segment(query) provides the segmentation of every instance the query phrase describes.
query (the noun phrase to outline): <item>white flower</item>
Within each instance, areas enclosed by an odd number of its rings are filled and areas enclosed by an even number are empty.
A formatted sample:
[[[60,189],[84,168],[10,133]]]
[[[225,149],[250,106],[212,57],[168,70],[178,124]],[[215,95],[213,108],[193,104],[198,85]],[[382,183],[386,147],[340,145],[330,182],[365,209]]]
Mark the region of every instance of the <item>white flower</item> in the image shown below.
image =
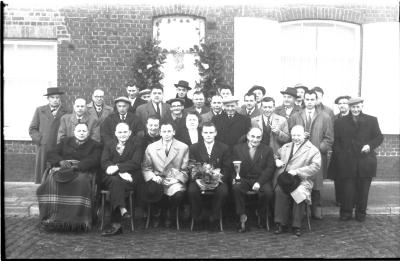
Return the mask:
[[[208,69],[209,67],[209,65],[204,63],[201,63],[203,67],[203,68]]]
[[[146,68],[148,69],[152,67],[151,63],[150,65],[149,63]]]
[[[142,70],[140,69],[137,70],[139,71],[137,72],[142,73]]]

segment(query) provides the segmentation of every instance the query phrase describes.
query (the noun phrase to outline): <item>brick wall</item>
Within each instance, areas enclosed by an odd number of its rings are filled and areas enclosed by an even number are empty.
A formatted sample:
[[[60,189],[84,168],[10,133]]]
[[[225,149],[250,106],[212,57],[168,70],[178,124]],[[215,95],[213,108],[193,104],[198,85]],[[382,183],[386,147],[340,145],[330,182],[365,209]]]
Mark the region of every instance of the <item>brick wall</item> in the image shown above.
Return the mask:
[[[66,90],[67,95],[63,98],[70,110],[73,101],[78,97],[89,99],[94,88],[103,88],[106,92],[106,103],[110,104],[113,98],[125,94],[124,83],[131,78],[131,67],[135,52],[142,41],[152,36],[152,20],[157,16],[181,14],[204,17],[206,21],[206,41],[218,41],[219,50],[225,57],[224,79],[228,84],[233,85],[234,63],[234,17],[242,16],[261,17],[281,22],[304,19],[327,19],[362,24],[366,23],[398,21],[399,11],[398,6],[372,6],[367,4],[351,5],[317,5],[297,4],[269,6],[249,5],[234,6],[230,5],[223,6],[167,5],[152,6],[148,5],[103,5],[62,7],[58,9],[52,8],[13,8],[11,4],[5,8],[4,18],[5,22],[4,39],[56,39],[58,43],[58,85]],[[33,180],[34,147],[30,142],[20,141],[5,141],[5,174],[7,180]],[[399,180],[399,135],[385,135],[384,143],[379,149],[379,177]]]

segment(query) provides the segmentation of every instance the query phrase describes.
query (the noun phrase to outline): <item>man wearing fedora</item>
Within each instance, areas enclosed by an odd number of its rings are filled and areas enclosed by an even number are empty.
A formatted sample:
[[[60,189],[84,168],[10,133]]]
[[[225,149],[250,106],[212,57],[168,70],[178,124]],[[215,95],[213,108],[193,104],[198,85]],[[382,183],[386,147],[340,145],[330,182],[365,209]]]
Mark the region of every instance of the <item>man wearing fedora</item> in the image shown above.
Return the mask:
[[[97,120],[100,125],[104,122],[108,115],[112,114],[115,110],[110,106],[106,105],[104,102],[104,91],[100,89],[97,89],[93,92],[92,97],[92,101],[88,104],[87,105],[87,111],[91,116]]]
[[[294,87],[297,91],[297,98],[295,102],[295,105],[297,105],[303,109],[305,108],[304,99],[304,93],[308,91],[308,87],[307,87],[300,83],[299,83],[294,86]]]
[[[291,115],[301,110],[301,107],[295,104],[295,100],[298,98],[296,89],[291,87],[287,87],[285,91],[280,91],[283,96],[283,104],[275,108],[275,114],[277,114],[286,118],[287,119],[289,119]]]
[[[184,100],[180,98],[174,98],[167,101],[167,102],[170,106],[170,114],[166,117],[165,121],[171,122],[175,125],[176,131],[177,133],[180,129],[185,127],[185,122],[186,112],[184,112]]]
[[[217,140],[229,146],[231,150],[238,143],[239,139],[243,138],[251,127],[251,123],[250,118],[240,114],[237,111],[237,107],[238,99],[233,96],[229,96],[223,99],[223,103],[225,108],[225,113],[218,115],[213,117],[212,121],[216,127],[217,133],[216,140]]]
[[[289,121],[289,129],[296,125],[304,126],[306,138],[316,147],[320,150],[321,158],[321,168],[319,172],[313,176],[313,180],[314,184],[311,196],[312,198],[312,217],[316,219],[322,219],[321,195],[320,192],[322,190],[323,180],[327,173],[328,153],[332,149],[333,139],[333,122],[326,112],[316,109],[317,94],[312,90],[305,93],[305,109],[297,112],[290,117]]]
[[[363,99],[359,97],[348,100],[351,113],[335,121],[334,132],[335,141],[333,147],[333,154],[332,161],[328,170],[334,172],[339,181],[339,189],[343,194],[340,207],[340,220],[344,221],[351,220],[353,213],[353,209],[355,206],[355,216],[356,220],[361,222],[365,221],[369,190],[372,178],[376,176],[377,164],[377,160],[375,150],[383,141],[383,136],[380,130],[377,118],[363,113]]]
[[[47,93],[43,96],[47,96],[48,104],[38,107],[35,112],[29,128],[29,133],[33,141],[36,145],[35,174],[35,184],[41,183],[41,179],[46,163],[46,155],[48,151],[56,146],[57,134],[60,123],[60,119],[63,115],[68,113],[67,109],[61,104],[61,95],[64,94],[59,87],[52,87],[47,89]]]
[[[150,101],[137,107],[135,114],[138,116],[144,126],[145,122],[146,123],[148,117],[152,115],[158,115],[161,121],[165,120],[166,118],[170,113],[170,105],[168,104],[163,102],[164,91],[162,87],[158,86],[153,86],[150,93]]]
[[[107,117],[103,123],[100,128],[100,132],[101,138],[102,143],[107,144],[111,142],[114,138],[115,127],[116,127],[118,123],[123,122],[127,123],[131,131],[133,136],[138,135],[143,137],[144,133],[144,126],[138,117],[133,113],[129,110],[130,104],[130,100],[126,97],[122,97],[116,98],[114,102],[117,111]]]
[[[129,111],[133,113],[135,113],[137,107],[141,105],[146,103],[147,102],[139,97],[140,90],[138,86],[133,82],[129,81],[126,85],[126,89],[130,103]]]
[[[248,93],[254,93],[256,96],[256,107],[257,109],[261,109],[261,101],[264,96],[265,96],[266,92],[265,88],[261,86],[257,85],[255,85],[249,89]]]
[[[176,88],[177,94],[176,93],[176,98],[179,98],[184,100],[184,107],[185,109],[193,106],[193,101],[187,97],[187,95],[188,91],[192,89],[187,81],[181,80],[176,84],[174,84]]]
[[[63,138],[68,137],[72,137],[74,134],[74,129],[77,123],[85,123],[88,127],[89,135],[94,141],[100,142],[100,127],[98,121],[87,112],[86,101],[82,98],[77,98],[74,103],[73,108],[73,113],[69,114],[63,115],[60,120],[60,126],[58,131],[57,140],[57,144],[60,143]]]

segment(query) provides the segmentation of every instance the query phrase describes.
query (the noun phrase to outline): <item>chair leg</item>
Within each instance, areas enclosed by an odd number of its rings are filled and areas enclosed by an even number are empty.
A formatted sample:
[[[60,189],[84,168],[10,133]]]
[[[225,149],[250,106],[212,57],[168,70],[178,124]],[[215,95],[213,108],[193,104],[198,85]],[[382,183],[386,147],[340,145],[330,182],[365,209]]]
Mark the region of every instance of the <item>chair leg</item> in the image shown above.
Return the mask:
[[[192,216],[191,221],[191,223],[190,230],[193,231],[194,223],[194,219]]]
[[[102,214],[101,221],[101,230],[102,232],[104,227],[105,211],[105,199],[106,195],[102,193],[101,196],[101,203],[102,201],[101,210]]]
[[[144,228],[148,229],[149,227],[150,219],[151,205],[149,202],[147,209],[147,216],[146,227]]]
[[[311,210],[310,212],[310,207],[307,203],[306,205],[306,212],[308,227],[309,231],[311,231],[310,218],[311,212],[310,214]]]
[[[130,209],[130,213],[131,217],[130,219],[131,227],[131,231],[134,231],[134,192],[132,191],[130,191],[129,197]]]
[[[179,205],[176,209],[176,225],[178,232],[180,228],[179,225]]]
[[[268,207],[267,205],[266,212],[266,227],[267,231],[270,231],[269,222],[269,214]]]
[[[223,225],[222,221],[223,217],[222,214],[222,209],[220,209],[219,219],[220,227],[220,231],[223,232]]]

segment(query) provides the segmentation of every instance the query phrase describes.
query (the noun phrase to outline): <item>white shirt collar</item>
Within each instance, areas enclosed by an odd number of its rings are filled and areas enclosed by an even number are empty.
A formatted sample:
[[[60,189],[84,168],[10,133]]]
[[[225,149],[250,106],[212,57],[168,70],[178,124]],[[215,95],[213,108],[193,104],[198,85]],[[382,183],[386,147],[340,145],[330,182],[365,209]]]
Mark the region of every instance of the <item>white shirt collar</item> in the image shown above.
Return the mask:
[[[309,110],[307,109],[305,110],[306,114],[310,114],[311,112],[311,115],[314,115],[315,111],[315,106],[313,109]]]

